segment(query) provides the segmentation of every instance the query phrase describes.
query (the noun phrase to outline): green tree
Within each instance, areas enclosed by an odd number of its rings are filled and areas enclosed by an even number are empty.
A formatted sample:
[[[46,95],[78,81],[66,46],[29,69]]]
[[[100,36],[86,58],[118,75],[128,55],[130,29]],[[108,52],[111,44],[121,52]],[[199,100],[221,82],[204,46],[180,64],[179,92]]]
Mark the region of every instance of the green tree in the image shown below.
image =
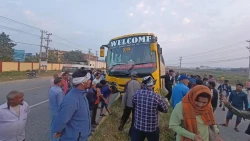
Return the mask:
[[[75,51],[66,52],[64,55],[64,59],[62,59],[66,62],[74,62],[85,61],[83,59],[83,55],[82,51],[77,50]]]
[[[17,45],[11,42],[13,41],[9,38],[9,35],[8,35],[3,32],[0,35],[0,60],[3,61],[12,61],[13,59],[14,51],[13,47]]]
[[[26,56],[25,61],[26,62],[39,62],[39,54],[36,53],[34,56]]]
[[[58,63],[58,53],[54,53],[50,51],[48,55],[48,63]]]

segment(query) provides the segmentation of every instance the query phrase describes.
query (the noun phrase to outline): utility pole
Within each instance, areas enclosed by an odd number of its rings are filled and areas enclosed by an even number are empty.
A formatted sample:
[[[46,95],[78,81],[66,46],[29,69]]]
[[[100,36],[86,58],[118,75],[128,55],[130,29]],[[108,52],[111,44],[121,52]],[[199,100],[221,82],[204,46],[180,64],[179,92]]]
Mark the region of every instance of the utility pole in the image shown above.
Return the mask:
[[[180,68],[179,66],[180,69],[180,73],[181,71],[181,67],[182,57],[180,57],[179,61],[180,59]]]
[[[96,60],[95,65],[97,70],[97,66],[98,56],[98,51],[96,51]]]
[[[49,53],[48,51],[49,47],[49,43],[53,41],[49,39],[50,35],[52,35],[52,33],[45,34],[47,35],[47,38],[44,40],[47,41],[47,46],[45,47],[46,51],[46,61],[48,64],[48,59]],[[47,65],[46,67],[46,73],[47,71]]]
[[[41,63],[42,59],[41,61],[42,57],[42,52],[43,42],[44,36],[43,38],[44,34],[45,33],[47,32],[43,30],[39,31],[41,32],[41,35],[40,40],[41,38],[40,44],[40,48],[39,59],[39,63],[38,74],[42,73],[41,72]]]
[[[249,74],[248,78],[250,79],[250,40],[245,41],[249,43],[249,46],[245,47],[249,50]]]
[[[90,54],[92,49],[89,49],[88,54],[88,60],[90,66]]]

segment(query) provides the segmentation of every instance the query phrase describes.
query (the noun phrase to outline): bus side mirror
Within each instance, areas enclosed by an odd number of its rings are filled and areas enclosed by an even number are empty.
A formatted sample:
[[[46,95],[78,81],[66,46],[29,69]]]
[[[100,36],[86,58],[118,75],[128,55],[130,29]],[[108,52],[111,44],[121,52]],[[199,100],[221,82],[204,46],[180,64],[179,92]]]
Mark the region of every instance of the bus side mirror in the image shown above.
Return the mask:
[[[100,48],[100,57],[104,57],[105,48],[103,46],[101,47]]]
[[[150,46],[151,53],[152,52],[156,52],[157,51],[157,47],[153,42]]]

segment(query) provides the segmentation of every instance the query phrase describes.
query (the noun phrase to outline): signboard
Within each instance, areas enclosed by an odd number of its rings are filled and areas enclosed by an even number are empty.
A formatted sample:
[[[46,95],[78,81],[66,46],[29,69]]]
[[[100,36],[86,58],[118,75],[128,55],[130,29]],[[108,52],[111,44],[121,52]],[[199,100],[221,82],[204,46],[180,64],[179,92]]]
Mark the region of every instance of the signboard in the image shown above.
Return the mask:
[[[25,53],[26,58],[27,57],[31,57],[32,55],[32,53]]]
[[[153,36],[130,36],[132,37],[122,38],[115,40],[110,41],[110,46],[111,48],[118,47],[123,47],[135,45],[146,44],[148,44],[152,42]]]
[[[18,61],[23,62],[25,61],[25,50],[14,50],[14,57],[13,55],[14,61]]]

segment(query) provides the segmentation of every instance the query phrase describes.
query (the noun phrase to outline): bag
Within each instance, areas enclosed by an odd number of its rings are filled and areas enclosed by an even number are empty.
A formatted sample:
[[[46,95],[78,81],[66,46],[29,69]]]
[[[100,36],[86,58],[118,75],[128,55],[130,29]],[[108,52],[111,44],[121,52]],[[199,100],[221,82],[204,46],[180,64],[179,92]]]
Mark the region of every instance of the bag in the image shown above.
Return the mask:
[[[209,125],[209,129],[208,127],[209,133],[209,141],[215,141],[216,139],[217,133],[216,133],[213,125]]]

